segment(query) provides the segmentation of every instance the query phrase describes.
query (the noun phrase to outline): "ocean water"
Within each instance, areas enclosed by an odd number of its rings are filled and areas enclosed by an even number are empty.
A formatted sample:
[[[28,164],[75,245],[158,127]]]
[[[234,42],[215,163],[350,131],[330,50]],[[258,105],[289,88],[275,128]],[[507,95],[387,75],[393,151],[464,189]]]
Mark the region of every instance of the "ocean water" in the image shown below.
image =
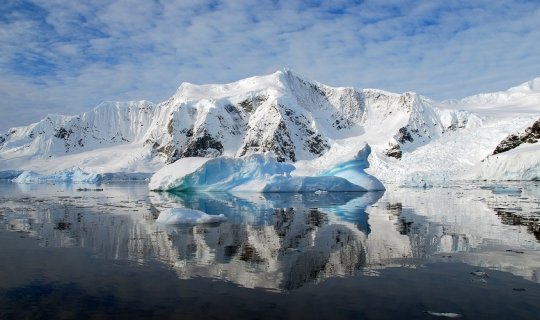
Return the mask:
[[[387,192],[300,194],[250,194],[196,193],[178,194],[150,192],[144,183],[105,184],[98,186],[52,184],[32,185],[0,183],[0,319],[191,319],[429,319],[458,317],[466,319],[536,319],[540,313],[540,182],[497,184],[462,184],[430,189],[389,186]],[[168,208],[191,208],[210,214],[224,214],[227,219],[222,223],[195,225],[164,225],[156,222],[159,213]]]

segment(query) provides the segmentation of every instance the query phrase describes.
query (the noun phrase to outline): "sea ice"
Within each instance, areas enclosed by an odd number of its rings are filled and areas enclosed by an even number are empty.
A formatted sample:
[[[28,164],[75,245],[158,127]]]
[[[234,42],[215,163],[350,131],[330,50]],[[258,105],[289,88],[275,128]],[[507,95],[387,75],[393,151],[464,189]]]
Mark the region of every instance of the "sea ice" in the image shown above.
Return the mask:
[[[492,188],[492,193],[497,194],[502,194],[517,195],[521,195],[522,191],[522,189],[518,187],[501,187],[497,186]]]
[[[214,223],[226,221],[226,217],[222,214],[216,215],[209,215],[202,211],[184,208],[170,208],[165,210],[160,213],[158,218],[156,221],[163,224],[195,224]]]

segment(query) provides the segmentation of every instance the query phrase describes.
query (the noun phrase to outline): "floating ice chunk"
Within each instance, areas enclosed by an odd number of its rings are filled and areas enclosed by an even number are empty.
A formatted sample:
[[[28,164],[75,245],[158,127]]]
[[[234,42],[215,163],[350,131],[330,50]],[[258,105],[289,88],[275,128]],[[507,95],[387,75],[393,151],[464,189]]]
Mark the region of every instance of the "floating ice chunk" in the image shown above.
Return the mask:
[[[0,171],[0,180],[11,180],[16,178],[24,171],[18,170],[6,170],[4,171]]]
[[[339,164],[322,174],[322,176],[334,176],[343,178],[367,191],[384,191],[385,189],[382,183],[376,178],[363,171],[369,167],[369,163],[367,159],[371,152],[371,147],[367,143],[357,154],[354,159]]]
[[[285,192],[350,191],[359,192],[378,190],[384,190],[383,185],[375,178],[365,173],[364,168],[368,167],[367,158],[370,150],[368,145],[367,148],[362,149],[359,156],[343,166],[338,166],[320,176],[290,176],[296,168],[292,163],[279,162],[272,153],[252,155],[244,158],[219,157],[214,159],[198,158],[183,158],[157,172],[151,179],[149,186],[151,190],[200,191],[238,191],[261,192]]]
[[[518,187],[495,187],[492,189],[492,193],[497,194],[502,194],[517,195],[521,195],[522,191],[522,189]]]
[[[226,217],[222,214],[216,215],[209,215],[202,211],[184,208],[170,208],[162,211],[156,221],[163,224],[195,224],[216,223],[225,221]]]
[[[151,178],[149,186],[151,190],[202,191],[229,191],[241,185],[250,185],[250,190],[256,192],[261,192],[266,184],[265,182],[273,176],[289,176],[291,171],[295,169],[294,165],[287,163],[277,161],[274,155],[269,153],[264,155],[257,154],[244,158],[240,158],[220,157],[212,159],[191,157],[181,159],[172,164],[167,166],[160,170]]]
[[[73,183],[88,183],[93,184],[105,181],[143,181],[148,179],[152,175],[149,173],[139,172],[95,173],[83,171],[82,169],[76,168],[74,169],[69,169],[49,174],[43,174],[33,171],[25,171],[21,172],[16,176],[9,179],[13,182],[21,184],[52,183],[56,182]]]
[[[152,175],[152,173],[144,172],[112,172],[110,173],[100,173],[99,175],[101,179],[101,181],[147,181]]]
[[[438,312],[429,311],[426,311],[427,314],[434,316],[441,317],[454,318],[458,318],[462,317],[462,315],[457,313]]]

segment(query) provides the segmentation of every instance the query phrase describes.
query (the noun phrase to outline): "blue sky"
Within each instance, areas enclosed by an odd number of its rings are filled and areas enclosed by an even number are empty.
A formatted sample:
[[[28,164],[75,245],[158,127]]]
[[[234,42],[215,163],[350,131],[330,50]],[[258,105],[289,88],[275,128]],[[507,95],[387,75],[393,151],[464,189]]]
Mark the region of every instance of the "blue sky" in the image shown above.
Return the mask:
[[[462,97],[476,93],[502,90],[540,76],[540,2],[536,0],[414,1],[282,1],[202,0],[198,1],[130,0],[105,1],[29,0],[3,0],[0,6],[0,107],[3,115],[0,119],[0,131],[37,121],[48,113],[75,114],[88,110],[104,100],[148,100],[159,103],[171,96],[182,81],[197,83],[220,83],[233,81],[250,76],[270,73],[283,67],[290,68],[307,77],[329,85],[379,88],[395,92],[414,91],[438,100]]]

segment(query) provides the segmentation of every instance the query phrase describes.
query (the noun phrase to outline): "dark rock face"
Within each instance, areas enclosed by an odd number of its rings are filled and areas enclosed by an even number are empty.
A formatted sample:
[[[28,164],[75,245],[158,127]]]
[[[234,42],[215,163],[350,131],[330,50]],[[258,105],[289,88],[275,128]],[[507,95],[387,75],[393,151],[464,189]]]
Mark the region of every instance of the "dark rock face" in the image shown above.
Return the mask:
[[[493,155],[505,152],[513,149],[524,143],[536,143],[540,138],[540,119],[535,122],[522,133],[514,134],[509,135],[508,137],[501,141],[492,154]]]
[[[299,129],[300,133],[299,138],[303,140],[303,145],[305,149],[309,151],[312,155],[320,156],[330,148],[330,147],[326,139],[319,133],[314,131],[309,125],[310,122],[305,115],[301,114],[297,114],[296,112],[281,105],[280,105],[289,121],[295,125]],[[290,141],[290,135],[289,138]],[[294,145],[293,148],[294,151]]]
[[[70,148],[70,137],[73,133],[73,131],[71,128],[68,130],[63,127],[61,127],[57,129],[54,134],[54,137],[64,140],[64,144],[66,149],[66,152],[68,152]]]
[[[401,143],[409,142],[413,142],[414,140],[411,134],[407,129],[406,127],[401,127],[396,135],[396,140]]]
[[[250,113],[263,103],[265,101],[269,98],[268,97],[264,95],[259,95],[254,97],[246,99],[240,102],[239,105],[244,111]]]
[[[272,151],[276,155],[277,161],[281,162],[290,161],[296,161],[296,156],[294,146],[286,123],[282,119],[279,123],[271,139],[263,140],[262,136],[262,132],[258,132],[257,136],[261,139],[254,138],[244,142],[240,156],[244,156],[252,152],[263,152]]]
[[[223,146],[221,142],[207,132],[209,131],[204,128],[197,133],[193,133],[193,128],[183,132],[188,140],[184,148],[180,147],[171,142],[165,145],[160,145],[156,142],[153,143],[152,148],[154,151],[162,155],[166,158],[166,163],[171,163],[181,158],[188,157],[215,157],[221,155],[223,152]],[[150,141],[145,142],[150,144]]]
[[[275,133],[274,137],[271,141],[267,141],[267,144],[265,149],[273,151],[276,155],[279,162],[289,161],[296,162],[296,157],[293,143],[291,139],[289,131],[285,123],[281,121],[278,126],[278,128]]]
[[[402,155],[402,152],[400,147],[398,144],[394,144],[384,151],[384,154],[389,157],[393,157],[397,159],[401,159]]]
[[[162,146],[156,142],[152,144],[152,149],[159,154],[165,156],[167,164],[171,163],[179,159],[180,158],[178,149],[173,145],[171,144],[164,145]]]
[[[222,143],[210,135],[206,129],[203,129],[196,135],[190,140],[182,152],[182,157],[193,157],[218,156],[223,153],[223,147]]]
[[[74,132],[70,129],[69,131],[67,130],[63,127],[60,127],[62,128],[57,129],[54,135],[55,137],[60,139],[67,140],[69,139],[69,136]]]

